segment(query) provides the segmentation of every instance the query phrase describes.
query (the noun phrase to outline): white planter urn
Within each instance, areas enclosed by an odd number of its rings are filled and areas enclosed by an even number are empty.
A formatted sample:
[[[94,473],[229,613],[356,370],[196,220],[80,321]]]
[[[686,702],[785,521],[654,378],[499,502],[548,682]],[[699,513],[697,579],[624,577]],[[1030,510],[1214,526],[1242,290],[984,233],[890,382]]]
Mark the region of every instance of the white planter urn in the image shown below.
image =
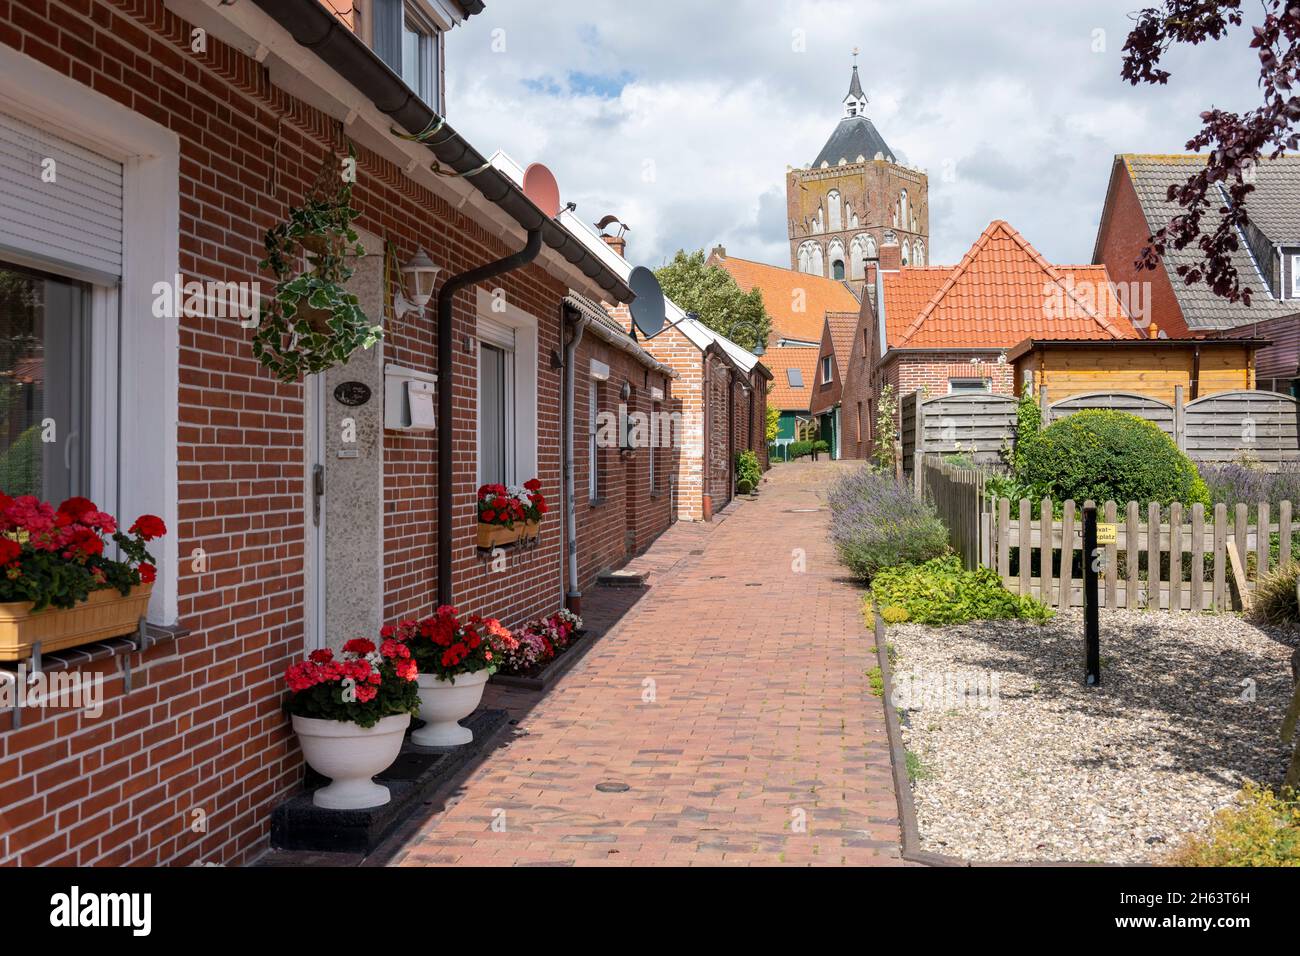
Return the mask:
[[[490,673],[485,669],[474,673],[456,675],[454,682],[433,675],[419,674],[418,679],[420,705],[419,715],[426,725],[411,733],[411,743],[425,747],[452,747],[469,743],[473,738],[472,732],[457,722],[473,713],[481,699]]]
[[[313,803],[322,808],[343,810],[360,809],[384,805],[391,799],[388,788],[374,782],[371,778],[389,767],[398,757],[411,718],[408,713],[382,718],[371,728],[364,728],[352,722],[293,716],[292,723],[307,763],[320,774],[331,779],[331,783],[313,793]]]

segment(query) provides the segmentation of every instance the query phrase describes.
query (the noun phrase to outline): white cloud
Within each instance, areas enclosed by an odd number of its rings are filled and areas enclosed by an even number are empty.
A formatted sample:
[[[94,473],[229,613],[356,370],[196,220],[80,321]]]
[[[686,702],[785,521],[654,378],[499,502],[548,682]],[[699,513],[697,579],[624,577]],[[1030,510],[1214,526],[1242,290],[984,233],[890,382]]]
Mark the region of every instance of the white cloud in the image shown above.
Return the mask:
[[[543,161],[555,171],[563,193],[590,222],[612,212],[630,224],[629,256],[655,266],[679,248],[707,248],[721,240],[733,254],[787,264],[783,176],[788,165],[808,164],[834,129],[849,76],[850,47],[861,45],[860,66],[873,120],[888,143],[930,174],[932,262],[955,262],[991,219],[1007,219],[1052,261],[1088,261],[1114,152],[1178,151],[1199,126],[1198,113],[1211,105],[1240,110],[1254,105],[1256,64],[1241,35],[1169,57],[1173,78],[1167,88],[1129,87],[1118,75],[1133,0],[1104,0],[1083,4],[938,0],[869,4],[820,0],[662,0],[650,5],[611,0],[541,4],[531,0],[489,0],[486,10],[448,37],[448,97],[451,122],[486,155],[501,147],[521,162]],[[492,52],[493,30],[505,28],[505,52]],[[1105,31],[1105,51],[1093,52],[1097,29]]]

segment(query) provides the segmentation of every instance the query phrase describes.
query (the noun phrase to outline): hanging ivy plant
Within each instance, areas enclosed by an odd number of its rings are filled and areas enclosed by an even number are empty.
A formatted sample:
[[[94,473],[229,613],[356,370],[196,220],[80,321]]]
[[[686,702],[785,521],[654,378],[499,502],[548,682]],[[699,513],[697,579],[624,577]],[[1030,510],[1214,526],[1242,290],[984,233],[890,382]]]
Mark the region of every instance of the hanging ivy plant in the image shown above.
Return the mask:
[[[345,182],[329,195],[320,195],[320,184],[337,173],[329,156],[313,194],[304,205],[291,208],[287,219],[268,230],[265,237],[266,257],[259,265],[275,274],[277,281],[273,295],[265,301],[252,347],[254,357],[284,382],[296,381],[304,374],[316,374],[345,361],[359,348],[371,348],[382,336],[382,327],[371,324],[355,296],[343,287],[353,273],[347,259],[366,255],[351,224],[360,213],[351,206],[352,182]],[[304,255],[310,271],[297,272]]]

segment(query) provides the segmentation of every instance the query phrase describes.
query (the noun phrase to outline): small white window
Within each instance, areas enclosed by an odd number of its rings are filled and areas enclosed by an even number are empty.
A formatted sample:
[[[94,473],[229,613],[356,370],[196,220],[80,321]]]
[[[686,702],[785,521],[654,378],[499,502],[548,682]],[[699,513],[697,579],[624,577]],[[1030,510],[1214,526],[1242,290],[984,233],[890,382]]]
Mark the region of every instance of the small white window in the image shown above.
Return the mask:
[[[658,420],[660,409],[659,403],[655,402],[652,406],[651,423],[648,447],[649,465],[649,487],[652,494],[658,493],[658,478],[656,470],[657,440],[655,424]]]
[[[1293,255],[1291,258],[1291,280],[1290,284],[1291,288],[1290,297],[1295,298],[1300,298],[1300,255]]]
[[[821,380],[823,384],[827,384],[831,382],[832,378],[832,356],[824,356],[821,361],[822,375]]]
[[[991,392],[991,380],[986,378],[951,378],[949,382],[949,394]]]
[[[403,81],[428,105],[435,110],[440,111],[438,73],[439,34],[436,28],[412,5],[408,4],[403,22],[401,42],[401,73]]]

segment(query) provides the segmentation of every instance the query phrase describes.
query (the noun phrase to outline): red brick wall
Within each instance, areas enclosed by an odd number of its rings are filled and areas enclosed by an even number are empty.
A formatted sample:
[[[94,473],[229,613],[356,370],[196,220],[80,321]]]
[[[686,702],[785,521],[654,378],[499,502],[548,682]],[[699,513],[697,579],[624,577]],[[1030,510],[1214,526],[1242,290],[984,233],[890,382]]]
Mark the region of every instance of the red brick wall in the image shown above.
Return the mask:
[[[1099,234],[1097,261],[1106,265],[1111,281],[1116,284],[1137,282],[1150,284],[1143,287],[1142,301],[1150,304],[1150,320],[1170,337],[1186,337],[1189,333],[1169,277],[1163,265],[1155,270],[1138,270],[1134,265],[1151,232],[1129,176],[1121,167],[1112,177],[1109,210]]]
[[[584,336],[577,350],[575,393],[575,476],[579,591],[590,587],[599,573],[622,565],[629,557],[643,550],[671,524],[670,476],[677,466],[678,448],[639,448],[629,454],[617,448],[599,448],[599,501],[589,497],[590,459],[588,440],[589,388],[597,388],[599,410],[617,414],[621,403],[629,414],[674,413],[677,405],[672,380],[589,334]],[[610,380],[601,383],[589,376],[590,361],[594,358],[610,367]],[[651,490],[649,455],[655,455],[657,489]],[[624,381],[632,386],[633,393],[625,403],[618,397]],[[653,402],[651,387],[663,389],[663,401]]]
[[[847,459],[864,459],[870,456],[872,447],[872,432],[875,408],[875,394],[872,388],[872,370],[873,358],[869,353],[873,341],[870,335],[874,319],[869,298],[864,294],[857,325],[848,356],[837,356],[838,376],[842,377],[843,383],[839,399],[841,403],[841,455]]]
[[[303,386],[278,384],[250,358],[249,332],[235,321],[185,316],[180,327],[179,550],[183,557],[202,547],[208,571],[192,574],[184,561],[179,582],[179,622],[190,634],[131,657],[133,691],[124,695],[120,676],[109,676],[104,716],[28,711],[20,731],[0,715],[0,862],[84,864],[241,863],[265,849],[271,808],[301,782],[301,757],[281,708],[283,670],[304,649]],[[262,67],[210,36],[205,54],[189,53],[189,27],[155,0],[0,0],[0,40],[177,132],[181,142],[180,263],[185,279],[236,281],[256,279],[263,232],[306,192],[336,136],[337,123],[269,84]],[[505,575],[489,575],[474,550],[476,354],[456,348],[454,369],[437,386],[455,388],[455,598],[463,607],[499,614],[508,624],[561,606],[559,508],[543,526],[542,546],[514,558]],[[417,184],[383,158],[359,148],[358,226],[392,241],[399,262],[423,245],[447,276],[514,251],[498,237]],[[385,437],[385,617],[431,611],[436,587],[436,437],[388,433]],[[495,280],[509,302],[538,319],[538,472],[548,497],[559,498],[559,374],[549,368],[549,352],[559,346],[560,283],[537,266]],[[433,371],[436,343],[431,320],[413,314],[387,323],[386,356],[397,363]],[[453,314],[457,343],[475,331],[474,297],[460,295]],[[191,829],[195,810],[207,814],[204,832]]]

